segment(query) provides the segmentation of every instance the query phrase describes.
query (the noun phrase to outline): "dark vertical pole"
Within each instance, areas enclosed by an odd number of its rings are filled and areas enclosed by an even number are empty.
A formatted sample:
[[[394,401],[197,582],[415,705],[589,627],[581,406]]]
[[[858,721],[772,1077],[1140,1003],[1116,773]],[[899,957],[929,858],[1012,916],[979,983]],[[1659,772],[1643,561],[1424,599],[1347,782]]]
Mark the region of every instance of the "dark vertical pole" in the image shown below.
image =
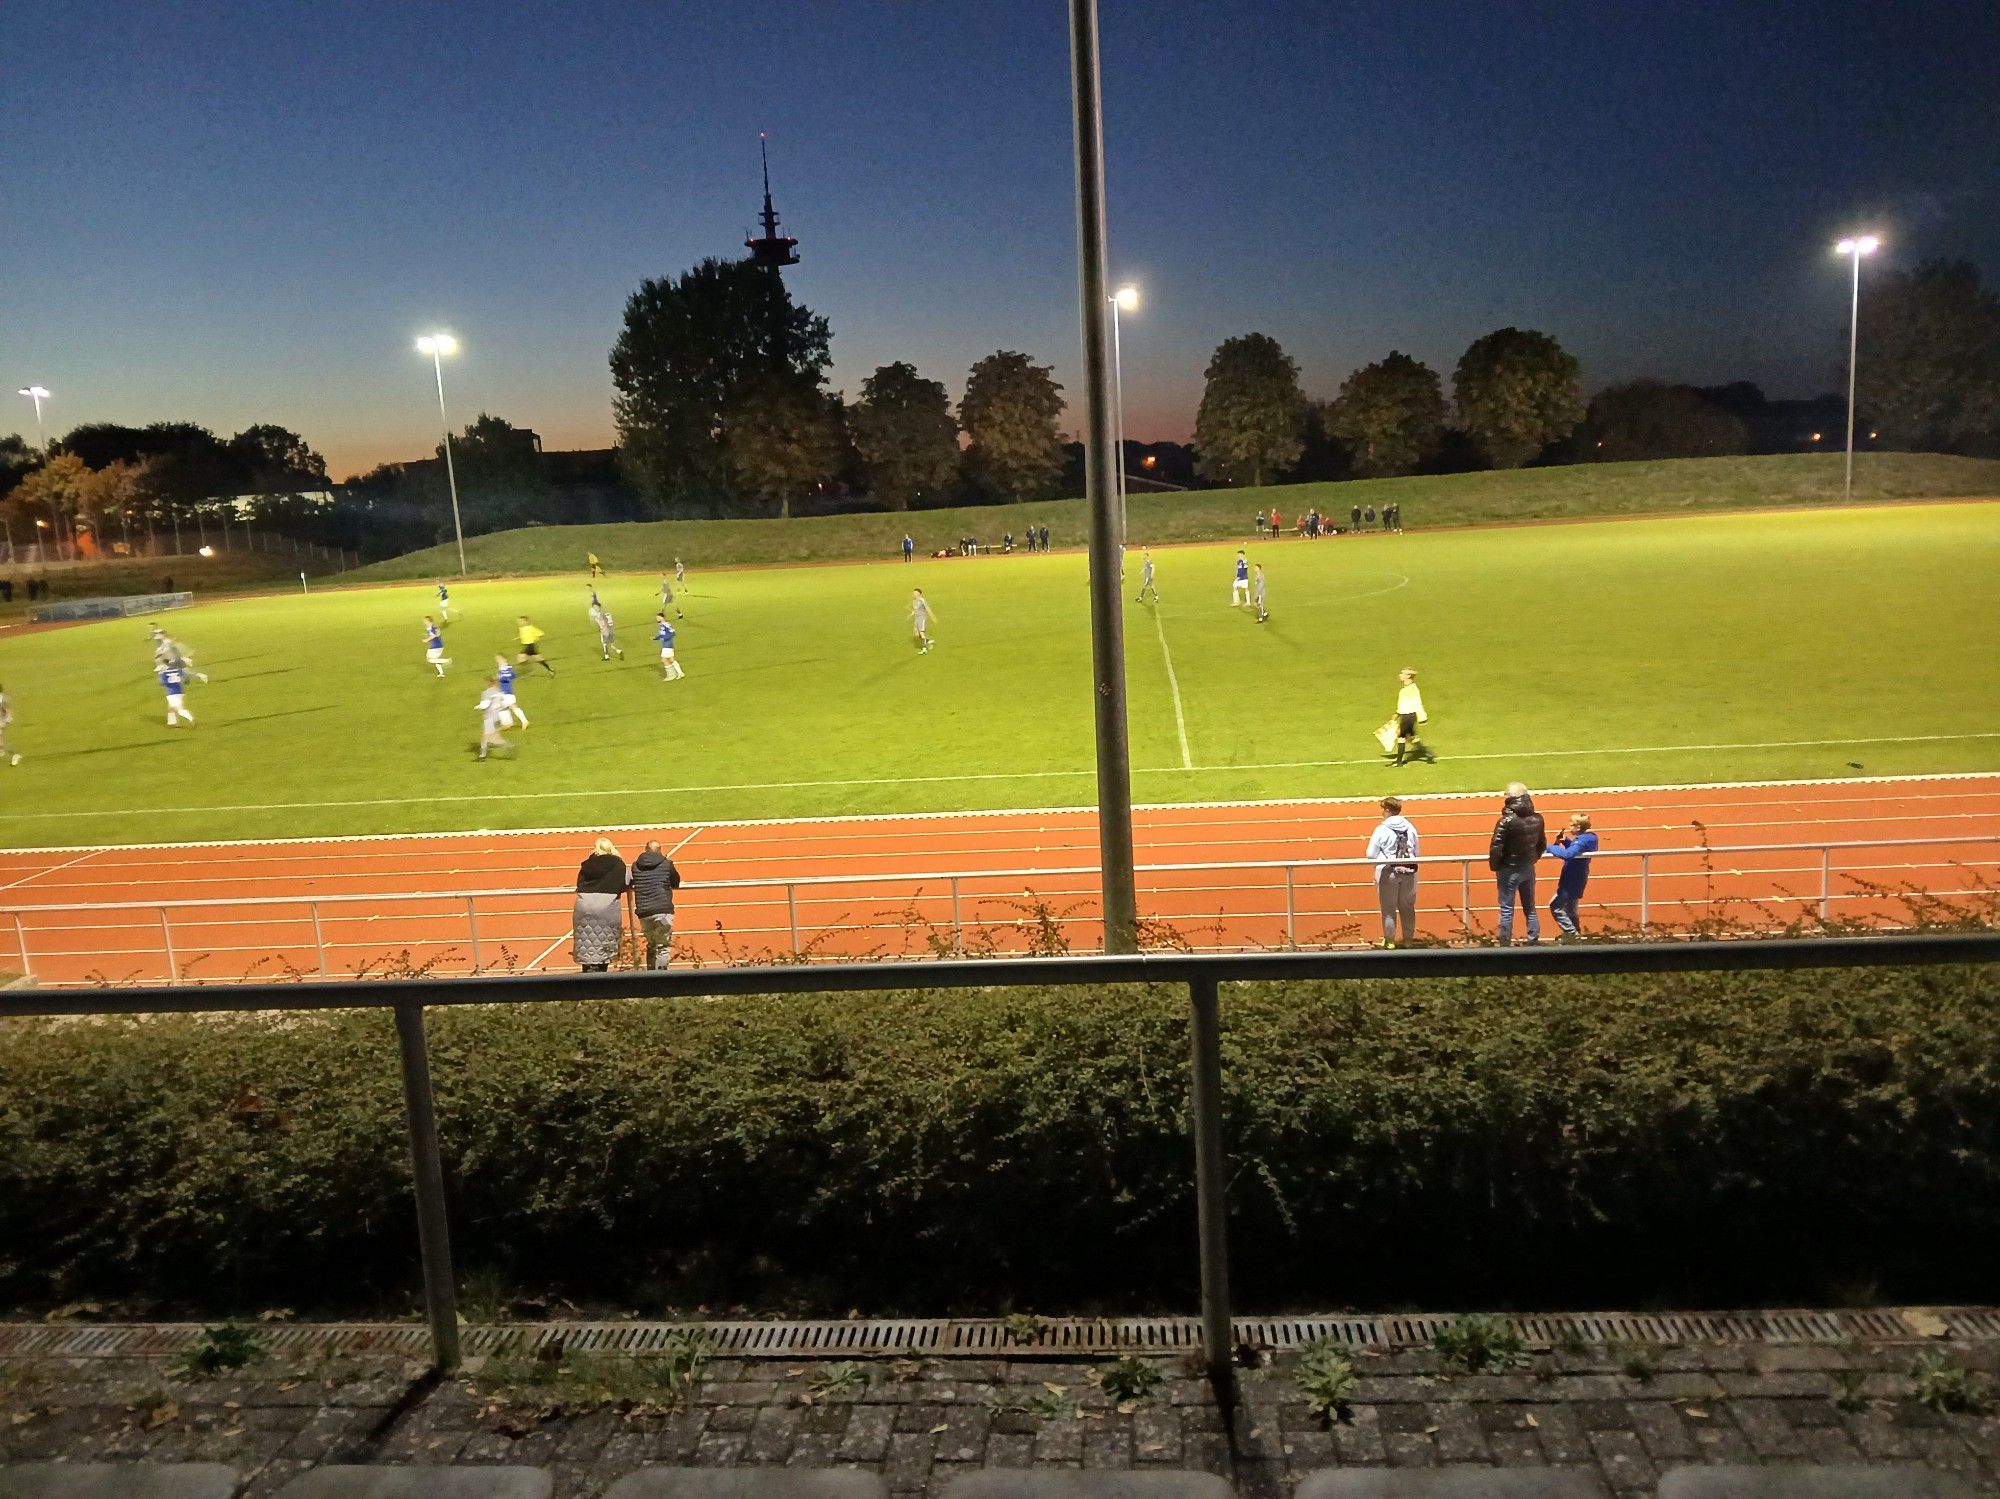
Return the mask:
[[[446,1372],[459,1366],[460,1352],[453,1274],[440,1154],[422,1006],[399,1001],[396,1012],[410,1141],[427,1314],[432,1334],[435,1368]]]
[[[1232,1373],[1231,1314],[1227,1267],[1226,1166],[1223,1148],[1218,984],[1213,977],[1190,980],[1191,1111],[1194,1139],[1200,1257],[1200,1284],[1203,1350],[1207,1373],[1219,1392],[1229,1390]]]
[[[1120,520],[1117,509],[1111,409],[1100,77],[1096,0],[1070,0],[1074,125],[1076,151],[1081,305],[1086,397],[1086,483],[1090,524],[1090,583],[1101,877],[1106,952],[1135,952],[1137,935],[1122,609],[1119,578]]]

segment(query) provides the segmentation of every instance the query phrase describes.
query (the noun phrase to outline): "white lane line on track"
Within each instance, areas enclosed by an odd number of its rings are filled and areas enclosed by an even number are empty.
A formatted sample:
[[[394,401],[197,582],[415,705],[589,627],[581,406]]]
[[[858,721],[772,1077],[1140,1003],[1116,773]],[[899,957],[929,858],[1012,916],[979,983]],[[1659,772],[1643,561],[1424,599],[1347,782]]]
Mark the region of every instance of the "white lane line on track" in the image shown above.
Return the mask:
[[[416,805],[456,805],[756,791],[970,783],[1058,778],[1079,779],[1095,776],[1095,769],[1023,771],[745,783],[721,783],[641,788],[613,788],[309,801],[0,813],[0,822],[44,818],[80,819],[158,815],[197,815],[224,812],[292,811]],[[1452,763],[1741,750],[1981,741],[2000,739],[2000,731],[1963,733],[1773,741],[1755,741],[1473,753],[1450,756]],[[1254,763],[1220,766],[1134,768],[1134,775],[1216,774],[1281,769],[1383,766],[1379,755],[1352,759]]]
[[[1175,722],[1183,769],[1192,771],[1193,767],[1181,696],[1175,671],[1157,604],[1153,611],[1153,620],[1163,657],[1173,705]]]
[[[686,821],[336,834],[262,838],[166,840],[113,845],[21,845],[13,853],[58,853],[262,847],[479,838],[569,837],[584,833],[644,832],[691,826],[700,829],[812,826],[1030,817],[1083,817],[1095,813],[1094,804],[1023,807],[713,819],[692,823]],[[1572,797],[1804,787],[1856,787],[2000,781],[2000,771],[1960,771],[1893,775],[1607,785],[1536,788],[1536,797]],[[1134,803],[1135,812],[1155,814],[1271,808],[1373,807],[1379,798],[1373,794],[1315,798],[1255,798]],[[1458,801],[1492,802],[1494,789],[1407,791],[1404,798],[1431,804]],[[306,803],[306,807],[356,805],[361,803]],[[226,808],[186,808],[189,812],[230,810]],[[1946,738],[1996,737],[2000,735],[1942,736]]]
[[[55,874],[84,862],[100,851],[95,849],[83,852],[61,864],[42,868],[0,887],[0,889],[14,889],[46,876]]]

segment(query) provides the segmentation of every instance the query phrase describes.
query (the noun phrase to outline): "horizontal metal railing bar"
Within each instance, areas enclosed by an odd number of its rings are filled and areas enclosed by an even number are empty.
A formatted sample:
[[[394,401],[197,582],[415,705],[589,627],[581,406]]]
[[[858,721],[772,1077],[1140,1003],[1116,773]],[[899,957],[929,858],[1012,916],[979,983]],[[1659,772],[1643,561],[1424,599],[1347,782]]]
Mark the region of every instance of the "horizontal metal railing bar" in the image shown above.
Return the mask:
[[[289,1011],[506,1003],[529,1003],[891,990],[918,984],[928,989],[1105,984],[1551,976],[1970,964],[2000,961],[2000,932],[1988,933],[1908,933],[1860,937],[1378,950],[1300,953],[1103,955],[645,970],[584,974],[499,976],[162,986],[148,989],[15,989],[0,991],[0,1018],[100,1014]]]
[[[575,895],[572,885],[419,891],[382,891],[354,894],[284,895],[0,905],[0,915],[71,911],[188,910],[215,907],[309,906],[315,904],[396,903]],[[687,886],[689,894],[714,890],[898,884],[1099,875],[1096,864],[1010,869],[863,873],[813,876],[763,876],[705,881]],[[1749,853],[1846,851],[1858,849],[1953,846],[2000,843],[2000,833],[1929,838],[1602,850],[1590,856],[1593,864],[1643,858],[1717,858]],[[1372,868],[1375,862],[1365,857],[1339,857],[1166,863],[1135,866],[1135,874],[1333,868]],[[1397,862],[1453,868],[1484,863],[1484,852],[1426,856]],[[1684,878],[1695,871],[1660,871],[1655,878]],[[1795,870],[1761,870],[1756,873],[1818,873],[1803,867]],[[385,912],[380,920],[406,919]]]

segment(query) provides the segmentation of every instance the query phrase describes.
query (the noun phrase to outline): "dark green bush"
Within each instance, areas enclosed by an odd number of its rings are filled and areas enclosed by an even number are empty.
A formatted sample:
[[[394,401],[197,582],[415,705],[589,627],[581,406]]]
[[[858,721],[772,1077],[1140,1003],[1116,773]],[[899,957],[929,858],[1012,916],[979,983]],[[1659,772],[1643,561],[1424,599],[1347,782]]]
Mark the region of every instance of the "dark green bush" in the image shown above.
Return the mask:
[[[2000,983],[1969,968],[1621,979],[1231,986],[1224,996],[1236,1291],[1244,1304],[1809,1300],[1862,1280],[1927,1301],[1992,1295],[1966,1245],[1994,1241],[2000,1197]],[[1187,1307],[1194,1293],[1183,994],[1172,989],[974,991],[438,1010],[429,1017],[457,1255],[528,1285],[652,1308],[728,1300],[823,1308]],[[359,1306],[409,1292],[416,1261],[396,1045],[386,1013],[0,1025],[0,1296],[20,1304],[117,1295],[227,1309],[267,1297],[297,1308]]]

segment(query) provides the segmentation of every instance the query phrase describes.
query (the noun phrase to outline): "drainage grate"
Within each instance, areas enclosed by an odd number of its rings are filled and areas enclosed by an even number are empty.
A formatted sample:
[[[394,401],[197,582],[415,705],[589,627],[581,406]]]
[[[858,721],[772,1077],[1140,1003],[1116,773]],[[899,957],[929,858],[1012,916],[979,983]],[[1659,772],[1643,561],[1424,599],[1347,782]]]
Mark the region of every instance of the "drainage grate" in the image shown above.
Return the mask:
[[[569,1350],[642,1355],[657,1352],[676,1334],[699,1330],[723,1356],[742,1358],[819,1358],[918,1354],[937,1357],[1043,1357],[1134,1353],[1175,1354],[1199,1348],[1200,1324],[1193,1318],[1044,1319],[1033,1339],[1019,1340],[994,1320],[893,1319],[786,1322],[724,1321],[685,1324],[630,1321],[479,1325],[464,1329],[464,1351],[470,1356],[519,1355],[559,1342]],[[1647,1314],[1611,1312],[1509,1317],[1530,1345],[1549,1346],[1571,1341],[1601,1344],[1907,1342],[1927,1339],[1895,1309]],[[181,1351],[200,1331],[200,1324],[90,1324],[0,1323],[0,1358],[166,1357]],[[1297,1350],[1324,1339],[1361,1350],[1427,1346],[1452,1318],[1435,1313],[1384,1316],[1299,1316],[1238,1319],[1232,1326],[1237,1342],[1276,1351]],[[260,1330],[273,1353],[428,1358],[429,1332],[419,1324],[271,1325]],[[2000,1308],[1953,1308],[1933,1312],[1957,1339],[2000,1339]]]

